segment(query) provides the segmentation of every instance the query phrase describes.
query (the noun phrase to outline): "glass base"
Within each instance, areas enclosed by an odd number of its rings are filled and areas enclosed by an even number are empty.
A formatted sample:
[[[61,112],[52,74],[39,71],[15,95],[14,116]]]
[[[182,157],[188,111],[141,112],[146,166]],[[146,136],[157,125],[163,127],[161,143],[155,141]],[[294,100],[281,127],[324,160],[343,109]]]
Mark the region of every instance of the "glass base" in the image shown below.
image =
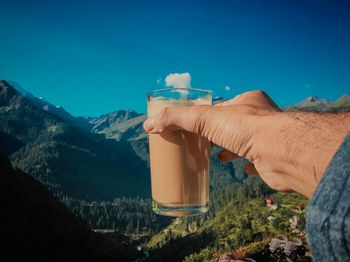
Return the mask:
[[[157,214],[165,216],[172,216],[176,217],[183,216],[192,216],[201,215],[207,213],[209,209],[209,205],[208,202],[204,204],[200,205],[188,206],[181,206],[167,205],[161,204],[153,200],[152,201],[152,205],[153,211]]]

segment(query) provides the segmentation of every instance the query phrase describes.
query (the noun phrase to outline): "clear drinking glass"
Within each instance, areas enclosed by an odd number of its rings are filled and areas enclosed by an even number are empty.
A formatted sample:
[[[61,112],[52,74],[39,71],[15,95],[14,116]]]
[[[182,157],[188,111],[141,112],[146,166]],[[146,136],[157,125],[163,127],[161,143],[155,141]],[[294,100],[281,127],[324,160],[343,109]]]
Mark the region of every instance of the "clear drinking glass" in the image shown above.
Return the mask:
[[[149,134],[149,142],[152,194],[152,205],[153,209],[157,214],[170,216],[197,215],[208,212],[209,194],[209,174],[210,144],[207,139],[198,135],[185,131],[174,131],[166,134]],[[212,105],[212,92],[198,89],[168,88],[154,91],[147,95],[147,112],[149,117],[156,115],[165,107],[187,107],[195,105]]]

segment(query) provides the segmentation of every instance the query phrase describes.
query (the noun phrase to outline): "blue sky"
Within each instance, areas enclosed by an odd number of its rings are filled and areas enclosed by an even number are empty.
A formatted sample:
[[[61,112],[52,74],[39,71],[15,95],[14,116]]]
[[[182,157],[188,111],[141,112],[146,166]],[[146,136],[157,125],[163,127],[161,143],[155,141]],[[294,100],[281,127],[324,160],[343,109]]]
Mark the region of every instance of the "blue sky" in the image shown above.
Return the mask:
[[[98,115],[118,109],[132,109],[145,113],[145,93],[164,86],[164,80],[167,74],[188,72],[192,75],[192,87],[214,90],[214,95],[230,97],[242,92],[255,89],[264,89],[281,105],[293,104],[309,95],[315,95],[333,100],[350,91],[350,1],[316,1],[303,0],[255,1],[251,0],[231,1],[134,1],[34,1],[0,0],[0,77],[18,82],[27,90],[65,108],[74,115]],[[225,86],[231,86],[227,92]]]

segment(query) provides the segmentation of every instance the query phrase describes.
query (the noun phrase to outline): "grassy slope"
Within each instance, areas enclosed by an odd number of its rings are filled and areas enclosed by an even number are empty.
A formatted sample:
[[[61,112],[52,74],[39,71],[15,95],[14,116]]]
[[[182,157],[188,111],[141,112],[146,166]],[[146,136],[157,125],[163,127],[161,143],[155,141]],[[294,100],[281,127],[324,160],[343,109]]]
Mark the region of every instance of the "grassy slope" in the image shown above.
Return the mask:
[[[215,252],[226,253],[231,253],[240,248],[255,242],[264,242],[271,237],[279,234],[283,234],[287,236],[293,236],[290,227],[289,219],[295,215],[300,216],[303,221],[303,215],[299,215],[293,211],[296,203],[302,203],[305,207],[307,200],[297,194],[290,194],[276,193],[271,196],[282,206],[275,210],[267,209],[264,198],[256,199],[242,198],[233,200],[228,204],[212,218],[205,221],[204,224],[197,229],[194,222],[189,226],[181,222],[182,219],[176,219],[174,223],[152,238],[148,245],[153,252],[152,260],[156,261],[159,258],[176,261],[179,261],[187,257],[187,261],[200,261],[211,258]],[[276,218],[275,222],[270,223],[266,217],[272,216]],[[251,248],[256,248],[256,245],[251,245]],[[304,222],[300,222],[302,227]],[[190,233],[191,230],[197,231]],[[248,248],[247,252],[252,251]]]

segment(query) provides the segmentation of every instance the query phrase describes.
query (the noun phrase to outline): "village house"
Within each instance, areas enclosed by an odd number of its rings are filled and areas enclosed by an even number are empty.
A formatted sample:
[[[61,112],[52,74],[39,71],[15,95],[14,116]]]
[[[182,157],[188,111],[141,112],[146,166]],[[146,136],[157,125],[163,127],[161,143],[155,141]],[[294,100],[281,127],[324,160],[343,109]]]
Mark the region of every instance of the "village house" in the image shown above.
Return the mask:
[[[276,210],[278,208],[277,204],[274,204],[274,202],[272,198],[267,198],[266,201],[266,207],[270,209]]]

